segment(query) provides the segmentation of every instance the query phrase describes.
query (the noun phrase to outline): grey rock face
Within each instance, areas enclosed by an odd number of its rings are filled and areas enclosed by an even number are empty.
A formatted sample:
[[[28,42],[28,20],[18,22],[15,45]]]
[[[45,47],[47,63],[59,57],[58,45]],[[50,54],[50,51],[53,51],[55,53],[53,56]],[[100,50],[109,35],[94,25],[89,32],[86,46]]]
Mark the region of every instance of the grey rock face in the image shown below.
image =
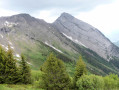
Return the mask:
[[[82,21],[77,19],[69,14],[65,13],[63,13],[53,24],[53,26],[65,35],[65,36],[70,37],[70,39],[77,41],[79,44],[85,46],[85,47],[90,49],[96,52],[97,54],[106,59],[109,60],[113,57],[111,56],[119,57],[119,48],[112,43],[111,42],[111,41],[104,36],[99,30],[88,24]]]

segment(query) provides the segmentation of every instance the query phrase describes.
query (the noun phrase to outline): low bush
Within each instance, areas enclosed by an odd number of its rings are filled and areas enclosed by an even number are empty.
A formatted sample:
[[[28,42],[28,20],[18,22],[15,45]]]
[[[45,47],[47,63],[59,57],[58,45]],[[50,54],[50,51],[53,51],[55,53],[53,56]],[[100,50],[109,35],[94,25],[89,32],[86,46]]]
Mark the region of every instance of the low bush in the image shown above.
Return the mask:
[[[102,77],[101,76],[91,75],[85,75],[80,78],[78,80],[76,84],[76,85],[78,88],[78,90],[93,90],[102,89],[104,86],[104,82]]]

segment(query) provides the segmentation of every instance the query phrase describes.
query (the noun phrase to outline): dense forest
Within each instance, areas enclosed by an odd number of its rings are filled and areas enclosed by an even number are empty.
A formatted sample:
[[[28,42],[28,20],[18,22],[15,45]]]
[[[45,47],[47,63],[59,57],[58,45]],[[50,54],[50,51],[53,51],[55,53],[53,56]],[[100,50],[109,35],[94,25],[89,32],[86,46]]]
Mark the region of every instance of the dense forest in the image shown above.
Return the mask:
[[[21,60],[17,61],[14,56],[13,54],[13,50],[8,45],[8,49],[7,51],[5,50],[0,46],[0,90],[116,90],[114,89],[118,90],[119,88],[119,79],[118,75],[110,73],[109,75],[104,76],[100,76],[89,73],[89,72],[86,67],[86,65],[82,57],[82,55],[79,55],[79,60],[77,60],[75,67],[75,71],[73,75],[70,75],[67,71],[66,67],[63,61],[56,56],[52,53],[49,55],[45,61],[42,66],[39,66],[39,70],[34,71],[33,69],[32,71],[27,63],[27,59],[22,53],[21,56]]]

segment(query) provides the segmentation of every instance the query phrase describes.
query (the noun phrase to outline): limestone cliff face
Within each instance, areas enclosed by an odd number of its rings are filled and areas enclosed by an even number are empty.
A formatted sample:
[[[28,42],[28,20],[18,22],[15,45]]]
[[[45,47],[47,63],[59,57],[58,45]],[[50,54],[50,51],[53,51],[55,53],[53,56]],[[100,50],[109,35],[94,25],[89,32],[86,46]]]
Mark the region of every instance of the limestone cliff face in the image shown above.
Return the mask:
[[[66,36],[70,39],[71,39],[77,43],[79,43],[81,45],[85,46],[85,47],[90,49],[94,51],[99,55],[107,60],[109,60],[113,57],[111,56],[119,57],[119,48],[113,44],[110,40],[105,37],[99,30],[92,26],[80,20],[79,20],[67,13],[63,13],[53,24],[56,29],[57,29]]]

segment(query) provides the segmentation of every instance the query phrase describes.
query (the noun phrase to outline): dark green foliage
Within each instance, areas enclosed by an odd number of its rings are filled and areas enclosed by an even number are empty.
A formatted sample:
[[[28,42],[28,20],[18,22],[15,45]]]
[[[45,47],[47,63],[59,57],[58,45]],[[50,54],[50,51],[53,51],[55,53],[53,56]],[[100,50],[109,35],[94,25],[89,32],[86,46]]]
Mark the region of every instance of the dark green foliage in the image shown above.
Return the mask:
[[[7,83],[14,84],[12,83],[17,83],[19,80],[18,73],[18,69],[16,65],[16,61],[13,56],[13,52],[11,48],[9,47],[11,46],[8,46],[7,57],[6,62],[6,66],[5,64],[6,68],[5,73],[6,71],[5,75],[6,73],[6,77],[5,82]]]
[[[8,50],[6,52],[0,45],[0,84],[5,84],[3,83],[8,84],[14,84],[21,83],[26,84],[30,83],[31,80],[29,79],[31,78],[30,75],[30,71],[29,67],[26,62],[23,56],[22,57],[20,68],[19,70],[19,68],[16,64],[16,59],[14,58],[12,48],[11,50],[10,46],[8,46]]]
[[[4,49],[0,46],[0,84],[3,83],[5,83],[5,81],[4,81],[6,77],[5,78],[6,75],[6,71],[5,73],[6,67],[6,54]]]
[[[21,61],[20,66],[21,78],[22,80],[20,81],[24,84],[30,84],[31,82],[31,74],[30,67],[28,66],[25,58],[24,55],[21,55]]]
[[[42,68],[42,72],[43,70],[44,74],[42,78],[42,80],[43,80],[45,85],[45,89],[52,90],[67,90],[69,87],[70,83],[70,79],[66,71],[66,69],[63,62],[57,58],[52,54],[50,54],[46,61],[43,65]]]
[[[18,82],[19,80],[18,73],[18,69],[16,65],[16,61],[13,57],[13,52],[10,47],[9,45],[8,47],[8,51],[5,51],[1,46],[0,49],[0,83],[6,83],[13,84]]]
[[[111,63],[115,66],[117,66],[115,67],[119,69],[119,59],[115,57],[112,58],[114,59],[109,62]]]

